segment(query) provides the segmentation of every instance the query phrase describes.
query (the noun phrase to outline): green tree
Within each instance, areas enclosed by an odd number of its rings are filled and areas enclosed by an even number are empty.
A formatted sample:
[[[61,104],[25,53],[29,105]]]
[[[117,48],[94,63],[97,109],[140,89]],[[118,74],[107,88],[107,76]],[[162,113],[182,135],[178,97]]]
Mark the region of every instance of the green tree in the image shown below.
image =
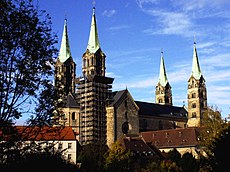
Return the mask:
[[[219,133],[221,133],[227,127],[227,123],[222,119],[220,110],[215,106],[209,106],[207,110],[203,115],[202,124],[202,129],[200,133],[200,143],[201,145],[204,149],[207,154],[212,154],[211,150],[209,149],[212,145],[217,137],[219,137]]]
[[[112,144],[111,148],[106,155],[105,164],[107,170],[111,172],[114,171],[128,171],[129,168],[130,152],[125,150],[122,146],[120,142],[118,141],[117,141]]]
[[[28,121],[28,125],[44,126],[51,122],[52,112],[54,110],[55,102],[54,103],[55,92],[52,85],[53,75],[54,56],[56,56],[57,50],[54,46],[57,41],[56,35],[52,32],[51,25],[52,25],[50,16],[44,11],[35,6],[33,0],[0,0],[0,61],[0,151],[1,163],[6,162],[7,157],[12,160],[19,160],[23,155],[21,148],[20,138],[13,126],[16,120],[22,117],[23,114],[31,115],[31,117]],[[27,149],[33,149],[42,150],[38,143],[36,149],[35,146],[28,146]]]
[[[215,171],[225,171],[228,167],[229,169],[229,162],[230,162],[228,158],[226,157],[228,157],[230,153],[230,149],[229,145],[230,141],[230,127],[229,127],[225,129],[220,133],[219,132],[219,137],[216,138],[214,142],[211,146],[210,149],[212,153],[209,160],[211,166],[214,172]]]
[[[56,36],[52,33],[51,26],[51,17],[43,11],[38,9],[38,7],[34,6],[32,0],[0,0],[0,5],[1,9],[0,14],[0,45],[1,43],[0,50],[0,117],[1,127],[6,121],[14,123],[16,119],[18,119],[24,114],[36,115],[33,106],[39,105],[39,95],[43,94],[49,84],[52,84],[51,76],[53,75],[53,70],[54,58],[53,58],[57,51],[54,45],[57,41]]]
[[[181,172],[182,171],[181,168],[176,164],[178,163],[168,160],[163,160],[162,162],[161,160],[160,166],[163,172]]]
[[[188,153],[183,154],[179,163],[180,167],[181,165],[182,171],[191,172],[198,172],[199,170],[199,161],[195,159],[195,158],[191,153],[187,152]]]
[[[181,160],[181,155],[177,149],[175,148],[173,149],[168,152],[167,160],[168,159],[178,164],[179,164],[179,163]]]
[[[100,143],[94,143],[96,144],[91,144],[85,145],[80,148],[80,150],[78,158],[78,162],[81,163],[81,168],[79,169],[83,172],[100,172],[104,171],[105,156],[104,158],[104,156],[108,150],[108,147]]]

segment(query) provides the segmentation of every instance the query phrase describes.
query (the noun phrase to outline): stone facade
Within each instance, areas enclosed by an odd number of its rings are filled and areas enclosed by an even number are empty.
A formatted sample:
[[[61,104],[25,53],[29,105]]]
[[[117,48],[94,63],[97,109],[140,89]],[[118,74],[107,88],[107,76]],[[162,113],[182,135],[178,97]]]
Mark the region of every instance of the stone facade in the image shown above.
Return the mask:
[[[193,55],[192,72],[190,77],[188,81],[188,127],[200,127],[202,124],[203,113],[207,110],[207,94],[205,80],[201,72],[196,47],[196,43],[194,43]]]
[[[198,80],[197,80],[193,77],[190,78],[188,82],[188,124],[187,122],[188,127],[192,127],[196,126],[198,127],[202,125],[202,117],[203,113],[207,110],[207,95],[205,83],[203,76]]]
[[[109,105],[106,109],[107,113],[107,145],[109,146],[114,142],[123,136],[126,135],[138,136],[139,132],[139,122],[138,111],[139,109],[135,103],[135,102],[128,91],[129,90],[125,90],[115,93],[115,94],[113,103]]]
[[[167,84],[164,88],[164,86],[162,86],[159,82],[156,87],[156,103],[170,105],[172,105],[172,96],[171,87],[168,82]]]

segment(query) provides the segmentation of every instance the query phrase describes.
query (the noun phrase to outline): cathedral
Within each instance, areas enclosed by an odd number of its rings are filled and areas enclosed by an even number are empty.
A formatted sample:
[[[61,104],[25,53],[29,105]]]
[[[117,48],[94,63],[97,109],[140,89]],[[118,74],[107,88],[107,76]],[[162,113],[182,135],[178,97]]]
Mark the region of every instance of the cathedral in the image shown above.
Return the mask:
[[[158,83],[155,88],[155,103],[146,102],[134,100],[131,94],[127,89],[116,91],[111,90],[114,79],[105,75],[106,71],[106,56],[101,47],[98,35],[95,8],[93,8],[92,20],[89,30],[90,34],[88,40],[88,45],[85,52],[82,53],[82,74],[76,77],[76,65],[71,54],[67,25],[67,20],[65,19],[61,44],[58,57],[55,66],[55,87],[58,93],[58,102],[63,102],[57,107],[58,115],[54,117],[55,125],[70,126],[74,131],[80,144],[83,145],[94,143],[100,143],[110,145],[123,136],[138,136],[140,132],[147,131],[153,131],[167,129],[194,127],[198,127],[202,125],[202,115],[207,108],[207,97],[205,80],[201,72],[195,42],[193,52],[192,71],[188,81],[188,90],[187,94],[188,102],[188,107],[184,106],[181,107],[173,106],[171,87],[167,77],[163,53],[161,51],[161,58]]]

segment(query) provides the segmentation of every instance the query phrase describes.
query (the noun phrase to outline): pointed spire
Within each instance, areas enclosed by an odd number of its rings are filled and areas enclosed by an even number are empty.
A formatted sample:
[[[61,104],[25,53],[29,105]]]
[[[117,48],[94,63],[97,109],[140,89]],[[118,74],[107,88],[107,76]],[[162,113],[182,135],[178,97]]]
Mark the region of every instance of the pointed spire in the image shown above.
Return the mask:
[[[196,47],[196,42],[194,42],[193,58],[192,69],[192,74],[191,74],[195,79],[199,80],[201,76],[201,72],[199,64],[197,52]]]
[[[62,63],[66,61],[67,59],[71,57],[70,45],[69,42],[67,28],[67,19],[65,18],[63,33],[62,38],[61,45],[59,53],[59,59]]]
[[[165,67],[164,62],[163,51],[161,51],[161,59],[160,68],[159,81],[158,81],[162,86],[166,86],[167,82],[168,84],[168,79],[167,79]]]
[[[95,53],[100,47],[98,36],[96,21],[95,12],[95,7],[93,7],[93,13],[92,18],[90,31],[90,35],[89,37],[87,49],[91,52],[89,53]]]

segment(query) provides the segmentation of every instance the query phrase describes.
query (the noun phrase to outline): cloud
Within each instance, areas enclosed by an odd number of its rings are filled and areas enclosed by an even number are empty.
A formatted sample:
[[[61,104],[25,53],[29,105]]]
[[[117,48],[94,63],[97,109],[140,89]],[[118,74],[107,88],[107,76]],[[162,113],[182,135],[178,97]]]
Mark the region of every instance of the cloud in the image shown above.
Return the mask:
[[[208,93],[208,102],[209,104],[224,105],[228,105],[229,107],[230,103],[230,99],[227,97],[230,97],[230,91],[223,91],[212,89],[207,89],[209,90]]]
[[[121,76],[117,75],[113,72],[106,72],[105,76],[106,74],[106,77],[117,78],[121,78]]]
[[[228,0],[220,0],[212,1],[212,3],[210,3],[210,0],[192,0],[186,1],[182,0],[178,0],[176,1],[172,1],[174,6],[178,7],[176,8],[181,8],[183,10],[187,12],[191,11],[195,11],[199,12],[203,9],[211,9],[209,10],[213,11],[227,5],[230,5],[230,1]]]
[[[112,17],[116,12],[116,10],[106,10],[101,14],[104,16],[108,17]]]
[[[147,5],[152,4],[158,4],[159,0],[136,0],[137,3],[140,8],[144,8],[142,7],[147,4]]]
[[[130,28],[130,26],[126,25],[118,25],[120,26],[115,26],[107,28],[111,31],[120,30]]]
[[[190,36],[194,35],[193,27],[194,25],[191,20],[191,17],[186,14],[178,12],[166,11],[158,10],[152,9],[154,10],[147,10],[146,12],[151,15],[155,17],[156,17],[158,24],[158,28],[149,28],[144,30],[143,32],[146,33],[154,35],[157,34],[168,34],[166,35],[172,34],[179,35]]]
[[[142,88],[146,88],[153,87],[155,86],[155,82],[154,81],[158,78],[150,77],[151,78],[147,78],[135,80],[130,81],[128,80],[117,83],[114,83],[113,88],[115,89],[119,89],[117,90],[125,88],[127,85],[129,89],[130,88],[138,88],[138,89]]]
[[[216,43],[217,42],[213,42],[212,40],[212,42],[208,42],[202,43],[197,44],[196,47],[199,49],[201,49],[214,46]]]
[[[202,65],[206,66],[210,68],[211,67],[230,67],[229,59],[230,57],[230,53],[226,53],[224,54],[220,54],[212,56],[210,56],[206,58],[202,59]],[[219,70],[218,72],[214,71],[215,73],[219,73],[222,72],[227,74],[228,71],[230,76],[230,70],[224,70],[224,71]],[[221,69],[223,70],[223,68]]]
[[[230,18],[230,12],[226,7],[230,5],[230,0],[221,0],[212,2],[211,4],[209,0],[193,0],[189,1],[179,0],[175,1],[153,0],[136,0],[137,4],[140,9],[145,13],[149,15],[153,16],[152,22],[152,26],[143,30],[143,32],[152,35],[160,34],[163,35],[179,35],[185,37],[192,37],[195,32],[197,36],[204,35],[209,38],[211,32],[214,36],[217,36],[217,32],[225,31],[226,33],[230,33],[229,24],[223,20],[218,20],[222,22],[219,22],[217,26],[214,23],[205,21],[203,20],[210,20],[214,18],[217,19]]]

